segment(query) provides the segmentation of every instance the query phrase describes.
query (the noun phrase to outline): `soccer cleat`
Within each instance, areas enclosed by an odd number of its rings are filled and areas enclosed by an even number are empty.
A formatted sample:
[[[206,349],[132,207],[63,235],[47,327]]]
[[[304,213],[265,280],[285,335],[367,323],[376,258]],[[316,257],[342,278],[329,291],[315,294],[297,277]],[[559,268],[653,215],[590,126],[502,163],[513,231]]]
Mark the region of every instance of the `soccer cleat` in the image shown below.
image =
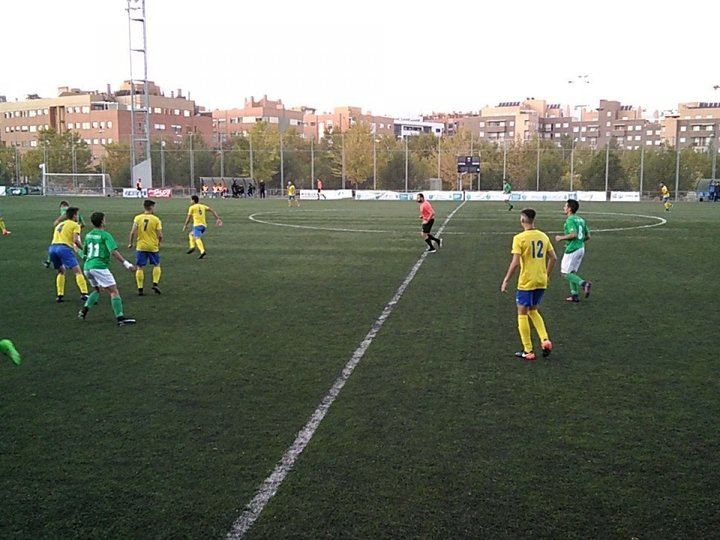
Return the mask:
[[[161,291],[158,285],[159,284],[153,284],[152,287],[153,292],[159,295],[161,294]]]
[[[88,308],[84,306],[78,313],[78,319],[83,320],[87,319],[86,318],[86,316],[89,310]]]
[[[45,260],[43,263],[44,267],[47,269],[49,269],[51,264],[51,261],[49,260]]]
[[[11,231],[7,230],[5,230],[2,232],[3,236],[6,236],[12,234]]]
[[[571,295],[566,298],[566,301],[569,302],[573,303],[577,303],[579,302],[579,298],[578,295]]]
[[[64,302],[64,298],[63,295],[58,295],[55,302],[60,303]]]
[[[206,257],[207,253],[206,252],[202,252],[198,258],[198,259],[202,259]]]
[[[21,362],[21,356],[15,348],[13,343],[9,339],[0,340],[0,351],[7,356],[18,366]]]
[[[592,283],[588,281],[584,281],[581,285],[586,299],[587,298],[591,295],[590,294],[592,285]]]
[[[144,296],[144,292],[143,288],[138,288],[138,296]]]
[[[430,248],[426,249],[426,252],[430,253],[434,253],[438,251],[437,250],[436,248]]]
[[[527,361],[532,361],[536,360],[536,356],[534,352],[530,351],[531,352],[518,351],[520,352],[515,352],[515,357],[520,358]]]
[[[136,324],[136,320],[135,319],[131,317],[120,316],[118,317],[117,318],[117,325],[120,326],[135,324]]]
[[[549,340],[544,340],[541,345],[542,349],[542,356],[546,358],[547,357],[551,354],[553,346],[552,342]]]
[[[195,251],[195,247],[188,249],[186,253],[187,254],[191,254]]]
[[[88,295],[86,294],[81,294],[81,298],[80,296],[81,301],[86,302],[88,299]]]
[[[438,248],[442,248],[443,246],[443,240],[444,239],[440,238],[438,240]]]

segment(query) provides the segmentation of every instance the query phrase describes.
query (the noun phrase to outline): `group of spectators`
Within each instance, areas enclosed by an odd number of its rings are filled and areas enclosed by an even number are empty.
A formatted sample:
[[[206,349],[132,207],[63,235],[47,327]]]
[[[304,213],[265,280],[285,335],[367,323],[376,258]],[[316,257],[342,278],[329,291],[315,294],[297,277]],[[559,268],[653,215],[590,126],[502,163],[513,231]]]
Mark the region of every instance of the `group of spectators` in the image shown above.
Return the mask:
[[[254,182],[249,182],[246,189],[245,184],[240,184],[235,179],[229,189],[224,183],[216,183],[210,186],[204,183],[200,186],[203,197],[216,198],[229,198],[227,197],[237,198],[256,197],[256,188]],[[265,187],[265,182],[261,180],[258,185],[260,198],[266,198]]]

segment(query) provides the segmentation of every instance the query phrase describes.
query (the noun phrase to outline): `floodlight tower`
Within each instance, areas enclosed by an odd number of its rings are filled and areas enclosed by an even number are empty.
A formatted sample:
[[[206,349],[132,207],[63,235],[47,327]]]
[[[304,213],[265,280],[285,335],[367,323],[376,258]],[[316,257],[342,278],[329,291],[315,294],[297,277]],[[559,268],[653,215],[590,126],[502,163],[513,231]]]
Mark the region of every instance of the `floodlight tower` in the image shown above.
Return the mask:
[[[127,7],[129,35],[130,98],[131,128],[131,153],[132,183],[141,182],[143,189],[152,187],[149,90],[147,60],[147,23],[145,5],[145,0],[127,0]],[[135,75],[141,73],[141,77]]]

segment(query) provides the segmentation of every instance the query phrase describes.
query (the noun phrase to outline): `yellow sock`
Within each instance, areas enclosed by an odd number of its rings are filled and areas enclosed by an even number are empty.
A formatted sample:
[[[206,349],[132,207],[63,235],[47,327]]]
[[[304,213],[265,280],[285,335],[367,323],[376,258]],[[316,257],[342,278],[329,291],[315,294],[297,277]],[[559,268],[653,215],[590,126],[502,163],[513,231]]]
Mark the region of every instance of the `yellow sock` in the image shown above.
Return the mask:
[[[200,252],[200,253],[204,253],[205,251],[204,245],[202,240],[200,239],[202,238],[198,238],[194,240],[196,241],[195,242]]]
[[[189,245],[190,249],[194,248],[196,244],[195,238],[193,234],[191,232],[188,237],[189,239]]]
[[[548,334],[546,330],[543,318],[537,310],[530,310],[528,315],[534,326],[541,340],[541,341],[549,340]]]
[[[135,275],[137,287],[138,289],[142,289],[144,284],[144,272],[142,268],[138,268],[136,271]]]
[[[524,315],[518,314],[518,328],[521,339],[523,346],[524,352],[532,352],[532,345],[530,324],[528,315]]]
[[[60,296],[64,296],[65,284],[65,275],[63,274],[57,274],[56,281],[56,285],[57,295]]]
[[[152,271],[152,276],[153,284],[159,284],[160,279],[161,277],[162,271],[160,266],[155,266]]]
[[[88,294],[88,290],[87,283],[83,274],[79,273],[81,274],[75,274],[75,279],[78,287],[81,293],[85,295]]]
[[[6,227],[3,219],[1,217],[0,219],[0,229],[3,233],[4,232],[6,231]]]

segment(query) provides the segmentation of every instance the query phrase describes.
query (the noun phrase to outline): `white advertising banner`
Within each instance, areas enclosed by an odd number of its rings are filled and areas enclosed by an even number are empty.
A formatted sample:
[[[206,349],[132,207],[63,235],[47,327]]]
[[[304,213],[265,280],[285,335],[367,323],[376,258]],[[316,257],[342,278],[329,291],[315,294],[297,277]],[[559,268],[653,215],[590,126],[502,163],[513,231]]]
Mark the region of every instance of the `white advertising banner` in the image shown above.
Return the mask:
[[[0,196],[6,196],[6,187],[4,186],[0,186]]]
[[[611,201],[616,202],[640,202],[640,192],[617,192],[613,191],[611,194]]]
[[[567,199],[576,197],[576,192],[551,191],[519,191],[511,194],[510,200],[519,202],[526,201],[531,201],[535,202],[542,201],[559,202],[566,201]]]
[[[603,202],[607,200],[607,195],[605,191],[577,191],[577,200],[581,201],[590,202]]]
[[[357,190],[356,193],[356,200],[399,200],[399,193],[393,191],[377,190]]]
[[[123,188],[123,198],[144,198],[148,196],[148,189],[143,189],[139,191],[134,188]]]
[[[352,191],[348,189],[343,190],[341,189],[339,190],[322,190],[322,195],[324,195],[324,198],[329,200],[350,199],[352,198]],[[300,199],[317,200],[318,195],[317,190],[305,189],[299,190]]]
[[[508,196],[501,191],[466,191],[465,196],[466,200],[471,201],[502,201],[506,200]]]
[[[152,188],[147,190],[148,197],[153,198],[172,198],[172,188]]]

